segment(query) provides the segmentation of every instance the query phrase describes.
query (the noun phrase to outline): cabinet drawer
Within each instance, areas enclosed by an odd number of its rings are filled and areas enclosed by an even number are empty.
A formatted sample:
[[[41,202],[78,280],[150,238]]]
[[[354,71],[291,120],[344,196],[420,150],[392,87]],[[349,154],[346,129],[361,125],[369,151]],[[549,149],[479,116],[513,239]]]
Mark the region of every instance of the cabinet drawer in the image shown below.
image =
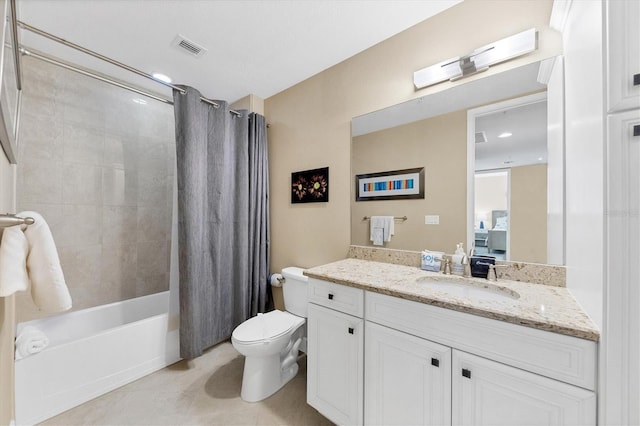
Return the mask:
[[[308,284],[309,298],[309,302],[362,318],[364,313],[364,291],[361,289],[350,287],[313,278],[309,278]]]
[[[366,319],[398,330],[509,365],[591,390],[595,390],[597,345],[595,342],[482,317],[371,292],[366,292]]]

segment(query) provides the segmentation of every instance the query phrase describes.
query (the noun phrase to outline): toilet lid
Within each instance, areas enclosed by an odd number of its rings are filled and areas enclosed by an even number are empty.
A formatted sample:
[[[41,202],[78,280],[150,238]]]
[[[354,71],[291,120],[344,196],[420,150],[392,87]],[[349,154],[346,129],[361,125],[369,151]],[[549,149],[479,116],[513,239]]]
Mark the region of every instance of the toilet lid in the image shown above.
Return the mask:
[[[276,338],[287,332],[299,324],[304,321],[304,319],[284,311],[275,310],[264,314],[260,314],[247,320],[241,324],[233,331],[232,335],[235,340],[243,342],[253,342]]]

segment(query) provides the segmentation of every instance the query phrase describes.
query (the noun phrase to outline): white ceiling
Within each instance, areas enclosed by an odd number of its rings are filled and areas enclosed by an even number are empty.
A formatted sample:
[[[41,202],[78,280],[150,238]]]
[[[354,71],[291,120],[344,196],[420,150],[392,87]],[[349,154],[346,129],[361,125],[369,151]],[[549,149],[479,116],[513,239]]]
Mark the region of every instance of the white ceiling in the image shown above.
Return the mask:
[[[303,0],[84,0],[18,0],[18,20],[149,73],[160,72],[170,76],[175,84],[185,84],[197,88],[205,97],[234,101],[249,94],[267,98],[340,62],[456,4],[462,0]],[[21,29],[20,41],[23,45],[167,95],[170,91],[159,85]],[[209,50],[203,57],[196,58],[170,45],[179,33]]]
[[[484,143],[476,143],[475,156],[475,170],[488,170],[515,167],[526,165],[547,163],[547,100],[542,101],[516,107],[476,118],[476,132],[484,131],[488,141]],[[512,133],[511,137],[501,138],[497,137],[504,132]]]

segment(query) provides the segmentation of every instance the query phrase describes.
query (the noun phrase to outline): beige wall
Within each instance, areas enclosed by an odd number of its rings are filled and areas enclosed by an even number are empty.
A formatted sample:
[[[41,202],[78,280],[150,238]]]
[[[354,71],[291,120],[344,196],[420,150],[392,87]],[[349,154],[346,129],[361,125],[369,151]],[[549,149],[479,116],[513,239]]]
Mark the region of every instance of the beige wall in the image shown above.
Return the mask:
[[[511,197],[510,204],[510,258],[533,263],[547,263],[547,164],[534,165],[511,168],[510,193]]]
[[[427,249],[453,253],[457,243],[466,240],[466,200],[467,172],[466,109],[401,126],[355,137],[352,144],[352,175],[420,167],[425,167],[425,199],[377,201],[355,201],[355,194],[351,194],[351,243],[358,245],[373,245],[369,238],[369,221],[361,220],[365,216],[378,215],[407,216],[407,221],[396,221],[395,235],[384,247],[411,250]],[[440,225],[425,225],[425,215],[440,215]],[[352,178],[351,188],[355,192],[355,185]]]
[[[561,53],[561,35],[548,27],[552,0],[467,0],[462,3],[266,100],[265,111],[269,123],[270,191],[272,235],[272,272],[289,265],[308,267],[336,260],[346,256],[350,240],[350,203],[353,178],[350,169],[350,122],[353,117],[469,81],[465,80],[455,83],[445,83],[415,92],[412,81],[413,72],[453,56],[461,55],[483,45],[533,27],[539,31],[538,50],[532,54],[495,67],[485,73],[471,78],[478,78]],[[330,202],[292,206],[289,191],[291,172],[327,166],[330,168]]]
[[[251,112],[254,112],[261,115],[264,115],[264,99],[252,94],[250,94],[238,100],[231,104],[231,108],[235,110],[245,109]]]
[[[0,425],[8,425],[14,416],[14,350],[15,328],[15,296],[8,296],[10,297],[0,298]],[[3,151],[0,148],[0,212],[15,212],[15,166],[10,165]]]

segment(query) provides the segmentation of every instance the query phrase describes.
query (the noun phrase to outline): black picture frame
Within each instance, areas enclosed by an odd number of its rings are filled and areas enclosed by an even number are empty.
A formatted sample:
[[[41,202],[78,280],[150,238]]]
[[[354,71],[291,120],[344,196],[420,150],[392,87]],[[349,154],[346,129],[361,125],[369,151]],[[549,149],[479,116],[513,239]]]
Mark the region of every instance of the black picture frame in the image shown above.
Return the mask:
[[[291,173],[291,204],[329,202],[329,167],[313,169]]]
[[[425,199],[425,193],[424,188],[425,182],[425,178],[424,167],[420,168],[415,168],[364,174],[355,175],[355,193],[356,201],[370,201],[387,200],[410,199]]]

